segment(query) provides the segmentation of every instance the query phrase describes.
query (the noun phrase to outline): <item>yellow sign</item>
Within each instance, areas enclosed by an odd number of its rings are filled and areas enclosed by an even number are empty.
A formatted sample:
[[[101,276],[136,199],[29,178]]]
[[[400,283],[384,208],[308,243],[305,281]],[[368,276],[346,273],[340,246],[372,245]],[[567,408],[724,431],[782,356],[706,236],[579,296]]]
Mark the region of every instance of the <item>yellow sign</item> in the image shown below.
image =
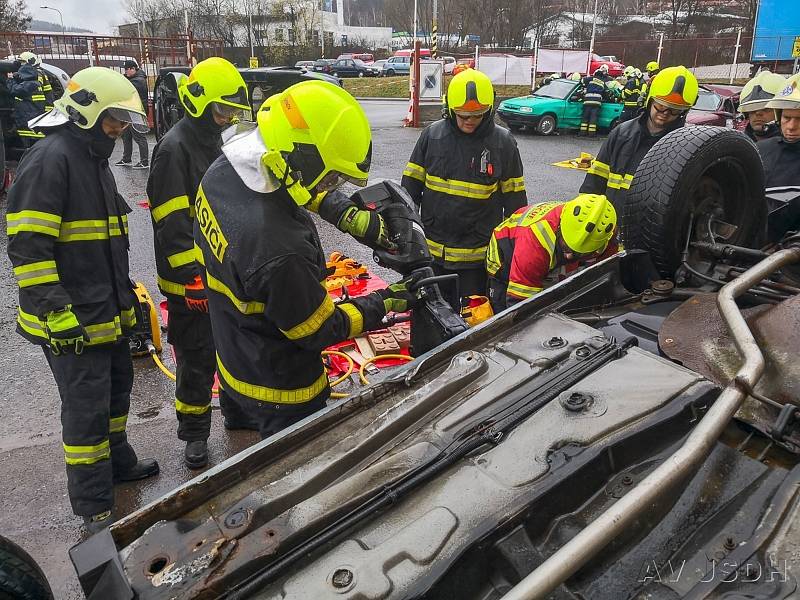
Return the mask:
[[[249,59],[249,67],[252,68],[258,68],[259,64],[258,57],[252,57],[252,55]]]
[[[800,36],[796,36],[794,40],[792,52],[792,57],[795,58],[800,58]]]

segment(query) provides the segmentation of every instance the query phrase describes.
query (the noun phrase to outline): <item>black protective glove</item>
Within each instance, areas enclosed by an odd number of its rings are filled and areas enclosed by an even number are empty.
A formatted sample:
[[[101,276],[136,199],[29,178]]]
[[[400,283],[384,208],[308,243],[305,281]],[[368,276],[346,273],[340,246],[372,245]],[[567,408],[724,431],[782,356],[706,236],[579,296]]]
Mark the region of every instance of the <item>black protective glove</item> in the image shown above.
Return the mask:
[[[388,312],[405,312],[418,306],[422,301],[419,295],[419,291],[415,287],[416,282],[422,277],[416,274],[412,275],[385,288],[376,292],[382,297],[387,314]]]

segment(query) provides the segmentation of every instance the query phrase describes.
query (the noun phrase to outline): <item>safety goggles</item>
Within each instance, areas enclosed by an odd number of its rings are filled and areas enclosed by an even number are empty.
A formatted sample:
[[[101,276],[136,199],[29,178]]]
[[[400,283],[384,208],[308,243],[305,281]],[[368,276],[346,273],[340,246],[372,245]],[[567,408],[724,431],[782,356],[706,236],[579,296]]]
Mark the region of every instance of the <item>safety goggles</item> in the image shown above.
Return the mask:
[[[211,107],[214,115],[229,122],[236,120],[242,120],[245,111],[238,107],[216,102],[212,102]]]
[[[149,130],[148,124],[146,119],[143,114],[117,107],[109,107],[107,110],[108,115],[114,119],[125,124],[123,129],[130,125],[137,133],[147,133]]]
[[[657,99],[654,99],[653,105],[656,111],[661,114],[667,114],[673,116],[678,116],[684,113],[687,109],[683,109],[673,108],[666,105],[662,102]]]
[[[457,112],[455,113],[457,118],[463,121],[479,121],[485,116],[488,111],[477,113],[463,113]]]
[[[324,176],[316,186],[316,193],[331,192],[341,187],[344,183],[348,182],[360,187],[366,186],[367,181],[363,179],[358,179],[346,176],[336,171],[330,171]]]

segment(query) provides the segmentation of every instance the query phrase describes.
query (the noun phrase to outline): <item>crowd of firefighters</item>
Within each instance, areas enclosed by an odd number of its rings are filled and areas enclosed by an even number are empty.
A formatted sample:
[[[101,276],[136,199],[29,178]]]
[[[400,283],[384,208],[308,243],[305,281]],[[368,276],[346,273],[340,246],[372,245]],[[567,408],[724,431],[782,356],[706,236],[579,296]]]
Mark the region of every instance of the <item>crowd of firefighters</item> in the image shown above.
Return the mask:
[[[220,405],[226,429],[255,429],[265,438],[323,408],[331,393],[321,352],[330,345],[381,327],[386,313],[412,310],[422,301],[408,278],[369,294],[335,303],[324,286],[327,265],[311,212],[363,242],[393,250],[392,236],[380,214],[359,206],[338,189],[344,182],[365,186],[373,153],[370,125],[359,103],[340,87],[321,81],[302,82],[265,100],[250,124],[238,118],[251,110],[246,84],[238,70],[223,58],[210,58],[196,65],[177,87],[184,116],[153,149],[147,188],[159,289],[168,300],[168,337],[176,356],[175,408],[184,461],[192,469],[207,465],[213,379],[218,373]],[[116,140],[128,129],[145,132],[147,121],[140,95],[129,79],[112,69],[93,67],[75,73],[53,109],[24,124],[41,138],[23,156],[8,195],[8,252],[19,286],[18,333],[42,348],[61,395],[62,435],[71,505],[92,533],[113,522],[113,484],[153,476],[160,470],[155,459],[139,459],[125,436],[134,373],[126,335],[134,324],[136,300],[129,275],[128,205],[118,192],[108,162]],[[657,141],[681,126],[698,97],[698,82],[687,68],[675,66],[651,73],[644,98],[626,121],[611,132],[572,201],[542,203],[525,189],[522,161],[513,135],[493,121],[494,91],[488,76],[469,68],[455,76],[447,89],[445,117],[422,131],[400,181],[419,212],[436,274],[458,274],[461,296],[487,296],[495,312],[530,297],[564,274],[616,252],[619,215],[639,162]],[[781,186],[788,171],[800,185],[800,91],[797,80],[761,73],[742,93],[742,110],[753,116],[748,134],[762,140],[764,156],[778,157],[765,170]]]

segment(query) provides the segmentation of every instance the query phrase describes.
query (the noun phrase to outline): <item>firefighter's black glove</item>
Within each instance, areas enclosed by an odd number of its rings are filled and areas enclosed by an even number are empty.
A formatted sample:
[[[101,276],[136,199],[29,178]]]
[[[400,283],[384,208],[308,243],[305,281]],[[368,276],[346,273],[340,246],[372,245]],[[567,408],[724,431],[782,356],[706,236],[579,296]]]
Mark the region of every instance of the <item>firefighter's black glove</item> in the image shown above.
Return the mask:
[[[405,312],[418,306],[422,301],[419,296],[419,291],[414,289],[414,285],[420,277],[412,275],[400,281],[390,285],[386,288],[376,291],[382,297],[387,314],[388,312]]]
[[[73,311],[70,304],[60,310],[47,313],[45,325],[48,341],[52,354],[57,356],[71,348],[75,354],[81,354],[88,337]]]
[[[397,247],[388,237],[389,233],[384,220],[382,216],[373,211],[360,209],[356,206],[351,206],[343,212],[338,224],[338,228],[342,231],[350,234],[356,238],[362,240],[369,242],[392,251]]]

